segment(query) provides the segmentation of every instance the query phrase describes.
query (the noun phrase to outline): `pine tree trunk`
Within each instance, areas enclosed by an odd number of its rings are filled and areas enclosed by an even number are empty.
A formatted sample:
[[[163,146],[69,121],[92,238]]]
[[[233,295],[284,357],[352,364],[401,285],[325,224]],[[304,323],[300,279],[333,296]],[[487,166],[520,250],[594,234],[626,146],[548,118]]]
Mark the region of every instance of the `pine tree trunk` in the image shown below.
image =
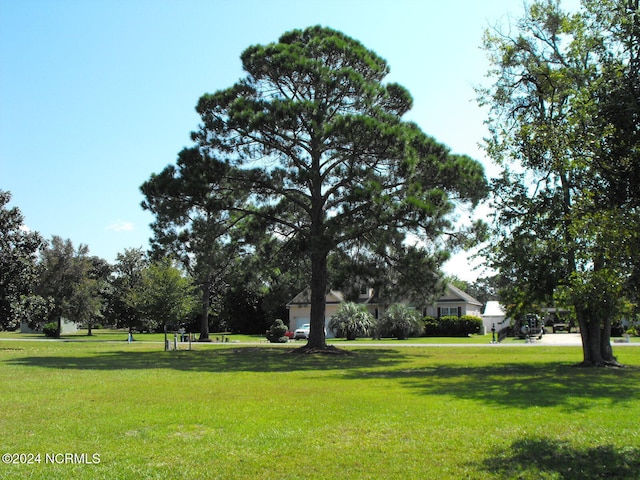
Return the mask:
[[[209,331],[208,317],[209,305],[209,301],[211,286],[211,276],[212,275],[208,274],[206,279],[202,286],[202,297],[201,304],[202,312],[200,326],[200,333],[199,342],[210,342]]]
[[[327,270],[327,254],[321,251],[311,253],[311,301],[310,324],[310,332],[308,342],[305,348],[313,350],[322,350],[327,348],[324,329],[326,306]]]

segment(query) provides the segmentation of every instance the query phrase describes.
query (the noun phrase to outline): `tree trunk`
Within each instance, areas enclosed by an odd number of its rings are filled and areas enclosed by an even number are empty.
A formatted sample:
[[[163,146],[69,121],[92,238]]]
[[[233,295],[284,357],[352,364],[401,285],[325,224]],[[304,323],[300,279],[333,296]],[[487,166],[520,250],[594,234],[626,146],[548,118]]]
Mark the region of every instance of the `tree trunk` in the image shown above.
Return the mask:
[[[602,355],[603,360],[610,365],[618,365],[617,359],[613,355],[613,351],[611,345],[611,321],[608,317],[607,319],[605,319],[602,327],[600,340],[601,342],[601,346],[600,350]]]
[[[311,301],[310,324],[310,330],[308,342],[305,348],[322,350],[327,348],[324,328],[325,322],[326,303],[327,273],[327,254],[322,251],[313,251],[311,255]]]
[[[578,315],[578,320],[581,334],[583,349],[583,361],[580,365],[585,367],[602,366],[620,366],[613,354],[612,348],[610,342],[611,323],[607,318],[602,326],[600,321],[583,312],[584,313]]]
[[[211,286],[211,275],[208,273],[206,279],[202,286],[202,298],[201,305],[202,311],[200,327],[200,333],[199,342],[207,342],[211,341],[209,335],[208,313],[209,309],[209,302]]]
[[[325,330],[326,296],[328,280],[327,257],[333,245],[333,239],[326,236],[325,227],[325,199],[323,195],[323,179],[321,173],[322,140],[312,132],[322,132],[322,128],[316,126],[312,128],[310,145],[312,152],[311,167],[312,177],[310,181],[311,208],[310,215],[310,221],[311,225],[309,234],[307,238],[311,264],[311,281],[310,330],[307,344],[299,351],[311,353],[343,352],[333,347],[328,347],[326,343]]]

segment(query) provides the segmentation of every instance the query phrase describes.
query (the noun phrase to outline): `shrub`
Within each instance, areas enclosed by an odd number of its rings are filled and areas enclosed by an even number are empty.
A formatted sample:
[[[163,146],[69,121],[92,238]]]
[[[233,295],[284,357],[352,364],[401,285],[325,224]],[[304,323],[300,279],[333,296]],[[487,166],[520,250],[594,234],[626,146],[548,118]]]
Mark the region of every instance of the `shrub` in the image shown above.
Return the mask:
[[[373,316],[367,311],[366,306],[357,304],[352,302],[346,302],[341,305],[337,313],[332,316],[329,322],[328,326],[334,333],[336,337],[344,337],[348,340],[355,340],[358,335],[367,335],[373,327],[374,323]]]
[[[458,318],[462,324],[461,330],[463,335],[481,334],[483,326],[483,322],[481,318],[475,316],[469,315],[465,315]]]
[[[376,326],[377,337],[390,336],[403,340],[411,336],[420,335],[423,329],[423,325],[416,311],[402,304],[395,304],[390,306],[383,316],[379,320]]]
[[[467,336],[480,333],[482,328],[482,320],[481,318],[469,315],[465,315],[460,317],[454,316],[445,316],[440,318],[439,324],[440,330],[439,335],[441,336],[458,337]]]
[[[458,316],[444,316],[439,319],[440,331],[439,335],[442,336],[452,336],[450,337],[460,336],[458,328]]]
[[[52,322],[45,324],[42,329],[43,332],[46,337],[55,338],[59,337],[58,327],[58,323],[56,322]]]
[[[429,316],[425,316],[423,319],[425,336],[435,337],[436,336],[440,336],[440,326],[438,321],[436,318]]]
[[[288,329],[287,327],[281,319],[276,319],[272,325],[267,332],[267,338],[269,342],[274,343],[287,343],[289,339],[286,334]]]

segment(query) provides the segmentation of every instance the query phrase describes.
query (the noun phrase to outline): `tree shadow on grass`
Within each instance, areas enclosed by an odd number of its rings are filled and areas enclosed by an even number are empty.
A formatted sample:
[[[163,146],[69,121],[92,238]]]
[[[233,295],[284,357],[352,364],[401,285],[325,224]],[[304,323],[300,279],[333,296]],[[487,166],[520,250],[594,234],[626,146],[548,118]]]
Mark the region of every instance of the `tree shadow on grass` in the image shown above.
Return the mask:
[[[577,447],[565,442],[541,438],[529,438],[516,441],[507,449],[498,452],[475,468],[492,473],[495,478],[504,479],[520,479],[589,480],[637,480],[640,476],[640,449],[633,447],[618,448],[612,445],[606,445],[589,448]]]
[[[49,368],[54,369],[97,370],[112,370],[171,369],[181,371],[193,371],[218,373],[233,372],[289,372],[296,371],[360,369],[374,365],[388,367],[406,361],[405,355],[400,351],[392,349],[365,350],[352,355],[292,355],[290,349],[249,347],[221,348],[201,350],[163,352],[118,351],[78,356],[33,356],[8,359],[4,363],[8,365]]]
[[[190,351],[160,352],[122,350],[78,355],[14,357],[3,361],[7,365],[67,370],[142,370],[169,369],[188,372],[228,373],[233,372],[287,372],[333,370],[343,379],[363,380],[384,378],[397,381],[415,394],[429,396],[450,396],[483,402],[494,407],[524,409],[538,407],[565,406],[568,413],[592,408],[594,399],[606,401],[612,407],[640,396],[640,367],[630,367],[623,369],[588,369],[576,368],[567,363],[549,362],[532,364],[514,363],[471,366],[446,365],[414,367],[413,355],[400,349],[360,349],[351,355],[292,355],[290,349],[255,347],[225,347]]]
[[[531,365],[524,363],[504,364],[485,366],[456,366],[450,365],[430,367],[416,370],[391,370],[384,373],[385,377],[394,377],[412,391],[426,396],[445,395],[482,402],[497,407],[524,409],[536,407],[561,406],[565,405],[568,411],[574,412],[593,407],[593,399],[605,399],[612,406],[640,396],[640,368],[630,367],[623,369],[585,369],[558,362]],[[380,370],[372,372],[357,372],[352,375],[359,378],[379,377],[384,374]]]

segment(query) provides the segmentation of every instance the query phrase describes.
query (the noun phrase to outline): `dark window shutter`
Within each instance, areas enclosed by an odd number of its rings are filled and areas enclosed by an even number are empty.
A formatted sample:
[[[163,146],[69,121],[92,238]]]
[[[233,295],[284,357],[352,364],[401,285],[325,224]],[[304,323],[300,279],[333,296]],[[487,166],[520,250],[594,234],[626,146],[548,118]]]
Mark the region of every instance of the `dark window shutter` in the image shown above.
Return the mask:
[[[462,307],[458,307],[458,317],[461,317],[462,315]]]

